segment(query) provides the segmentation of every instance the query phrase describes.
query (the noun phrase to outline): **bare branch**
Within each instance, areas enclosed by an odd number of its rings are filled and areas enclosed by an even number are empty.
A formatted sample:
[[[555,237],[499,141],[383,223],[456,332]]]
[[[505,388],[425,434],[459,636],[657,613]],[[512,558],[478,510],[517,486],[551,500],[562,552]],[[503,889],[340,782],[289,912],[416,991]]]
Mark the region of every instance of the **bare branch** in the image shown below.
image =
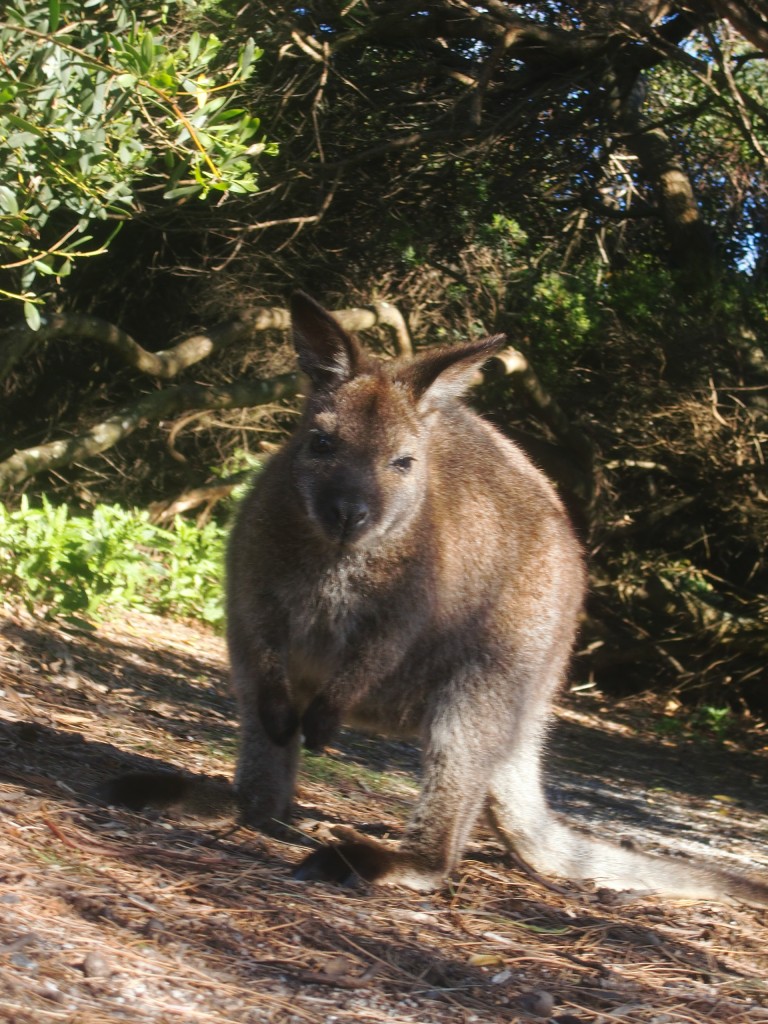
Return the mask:
[[[252,382],[239,381],[227,386],[210,387],[194,384],[180,385],[146,395],[76,437],[58,440],[18,451],[0,463],[0,492],[19,485],[37,474],[87,459],[108,449],[146,424],[193,410],[216,410],[253,407],[295,397],[299,389],[298,375],[289,374],[270,379]],[[524,356],[512,348],[490,361],[488,372],[491,376],[502,374],[519,374],[523,386],[544,420],[559,438],[591,465],[593,454],[589,440],[571,425],[553,398],[546,393]],[[336,315],[346,330],[363,330],[388,320],[392,324],[399,323],[402,333],[398,338],[399,354],[407,354],[411,342],[405,322],[396,307],[381,302],[373,309],[340,310]],[[283,310],[262,311],[268,320],[282,322]]]
[[[413,346],[409,328],[406,320],[396,305],[383,301],[372,304],[371,309],[354,309],[337,311],[334,315],[346,330],[353,331],[359,331],[373,328],[380,325],[390,328],[393,333],[397,353],[401,356],[409,356],[413,354]]]
[[[276,307],[257,307],[236,319],[203,332],[192,334],[171,348],[155,352],[148,351],[122,329],[97,317],[78,314],[57,314],[49,318],[37,332],[24,325],[14,327],[0,334],[0,381],[6,379],[16,364],[34,348],[43,342],[74,338],[95,341],[116,352],[124,363],[145,374],[162,379],[171,379],[187,368],[218,352],[247,339],[255,332],[273,329],[287,330],[291,324],[288,309]],[[397,307],[391,303],[380,302],[367,309],[350,309],[337,311],[336,315],[346,329],[357,331],[384,325],[393,331],[397,352],[406,356],[413,349],[406,321]]]
[[[725,81],[735,109],[738,126],[748,143],[759,158],[764,169],[768,169],[768,155],[752,125],[747,109],[744,96],[737,85],[730,60],[726,58],[720,45],[712,32],[708,31],[708,40],[716,58],[722,76]]]
[[[251,330],[267,329],[280,311],[261,310],[257,312],[258,327],[239,319],[217,327],[206,333],[193,334],[168,350],[156,352],[147,351],[126,332],[113,324],[94,316],[65,313],[50,316],[36,332],[25,325],[18,325],[0,334],[0,381],[6,379],[17,362],[40,343],[74,338],[94,341],[116,352],[124,363],[145,374],[163,379],[170,379],[187,367],[204,359],[215,350],[221,350],[246,337]]]
[[[152,503],[149,507],[151,521],[160,524],[172,522],[177,516],[203,505],[205,510],[196,517],[198,527],[204,525],[208,520],[214,505],[219,501],[227,497],[251,476],[252,470],[245,470],[187,491],[173,499]]]
[[[146,424],[193,409],[211,409],[216,410],[251,407],[294,397],[298,389],[298,375],[289,374],[268,380],[252,382],[237,382],[232,385],[208,388],[202,385],[183,385],[148,394],[99,423],[83,434],[18,451],[0,464],[0,491],[11,488],[40,473],[83,460],[104,451]]]
[[[583,467],[591,469],[594,465],[595,453],[590,438],[573,425],[555,399],[544,387],[525,355],[515,348],[509,347],[500,352],[489,361],[485,374],[491,378],[514,375],[517,383],[534,406],[540,418],[560,442],[577,456]]]

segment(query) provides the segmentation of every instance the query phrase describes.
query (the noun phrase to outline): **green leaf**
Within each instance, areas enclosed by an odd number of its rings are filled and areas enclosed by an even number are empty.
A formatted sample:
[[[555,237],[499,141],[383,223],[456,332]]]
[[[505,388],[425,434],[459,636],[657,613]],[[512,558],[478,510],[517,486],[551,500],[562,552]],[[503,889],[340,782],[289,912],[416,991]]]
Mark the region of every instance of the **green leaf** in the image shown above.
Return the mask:
[[[145,70],[150,70],[155,61],[156,53],[156,49],[154,39],[151,32],[147,31],[144,35],[142,41],[142,57]]]
[[[255,49],[255,42],[253,38],[249,37],[241,51],[239,61],[239,69],[241,77],[244,79],[248,77],[254,59]]]
[[[0,185],[0,208],[11,214],[18,214],[19,210],[15,194],[8,186]]]
[[[38,307],[33,303],[27,300],[23,305],[25,320],[32,331],[36,331],[40,328],[42,320]]]
[[[175,93],[177,90],[177,80],[171,74],[164,70],[153,74],[148,78],[151,85],[167,93]]]
[[[199,185],[195,184],[196,185],[185,185],[170,189],[163,193],[163,197],[168,200],[176,199],[198,193],[199,191]]]
[[[188,50],[190,61],[193,65],[196,62],[200,51],[201,42],[201,38],[199,33],[196,31],[191,34],[188,44]]]
[[[36,260],[33,264],[34,268],[39,274],[48,275],[55,275],[55,270],[42,260]]]
[[[60,5],[59,0],[49,0],[48,6],[49,10],[49,22],[48,31],[52,34],[57,31],[60,21]]]
[[[41,128],[29,121],[11,112],[7,112],[3,116],[11,125],[24,131],[30,132],[40,138],[46,138],[46,134]]]

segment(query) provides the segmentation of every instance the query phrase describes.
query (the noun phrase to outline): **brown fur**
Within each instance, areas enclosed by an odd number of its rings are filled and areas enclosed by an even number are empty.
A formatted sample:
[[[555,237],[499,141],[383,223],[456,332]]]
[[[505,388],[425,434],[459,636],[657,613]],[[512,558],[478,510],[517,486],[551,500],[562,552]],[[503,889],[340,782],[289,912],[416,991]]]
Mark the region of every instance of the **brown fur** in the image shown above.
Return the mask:
[[[228,636],[233,684],[239,702],[241,733],[235,788],[246,821],[268,827],[290,816],[301,734],[310,748],[323,748],[342,721],[377,732],[418,738],[423,746],[423,783],[417,806],[399,849],[354,840],[315,852],[298,867],[297,877],[345,880],[356,873],[372,880],[431,890],[458,863],[476,819],[484,812],[509,850],[538,871],[568,878],[591,878],[601,885],[721,899],[733,895],[768,904],[768,886],[711,869],[644,855],[575,833],[549,811],[541,778],[542,751],[553,699],[566,673],[586,583],[580,548],[553,487],[518,448],[458,400],[478,368],[504,341],[495,337],[445,350],[430,350],[408,364],[371,361],[331,316],[306,296],[296,295],[291,307],[298,360],[311,384],[300,427],[266,467],[241,507],[230,540],[228,562]]]

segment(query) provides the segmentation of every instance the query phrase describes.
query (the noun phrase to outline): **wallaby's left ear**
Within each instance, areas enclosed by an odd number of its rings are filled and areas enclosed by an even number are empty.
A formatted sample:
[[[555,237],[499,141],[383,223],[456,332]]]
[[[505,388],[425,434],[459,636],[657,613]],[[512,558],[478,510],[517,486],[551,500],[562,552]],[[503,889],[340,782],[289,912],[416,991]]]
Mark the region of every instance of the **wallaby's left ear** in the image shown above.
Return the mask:
[[[301,370],[308,376],[315,390],[331,390],[348,380],[355,374],[362,359],[362,353],[356,342],[341,326],[335,318],[309,296],[297,291],[291,298],[290,306],[293,340]]]
[[[460,397],[470,385],[477,370],[506,343],[506,335],[501,334],[453,347],[427,351],[397,373],[396,379],[408,387],[419,404],[425,407],[439,406]]]

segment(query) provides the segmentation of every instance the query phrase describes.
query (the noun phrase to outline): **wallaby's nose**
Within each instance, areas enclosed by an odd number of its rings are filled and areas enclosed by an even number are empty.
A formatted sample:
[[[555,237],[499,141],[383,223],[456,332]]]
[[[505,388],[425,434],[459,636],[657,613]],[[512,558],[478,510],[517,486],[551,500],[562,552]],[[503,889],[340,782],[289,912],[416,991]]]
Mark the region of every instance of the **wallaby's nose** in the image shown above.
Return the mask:
[[[339,498],[333,502],[333,514],[341,537],[347,537],[354,533],[364,525],[370,516],[370,508],[364,501],[360,500],[355,501]]]

